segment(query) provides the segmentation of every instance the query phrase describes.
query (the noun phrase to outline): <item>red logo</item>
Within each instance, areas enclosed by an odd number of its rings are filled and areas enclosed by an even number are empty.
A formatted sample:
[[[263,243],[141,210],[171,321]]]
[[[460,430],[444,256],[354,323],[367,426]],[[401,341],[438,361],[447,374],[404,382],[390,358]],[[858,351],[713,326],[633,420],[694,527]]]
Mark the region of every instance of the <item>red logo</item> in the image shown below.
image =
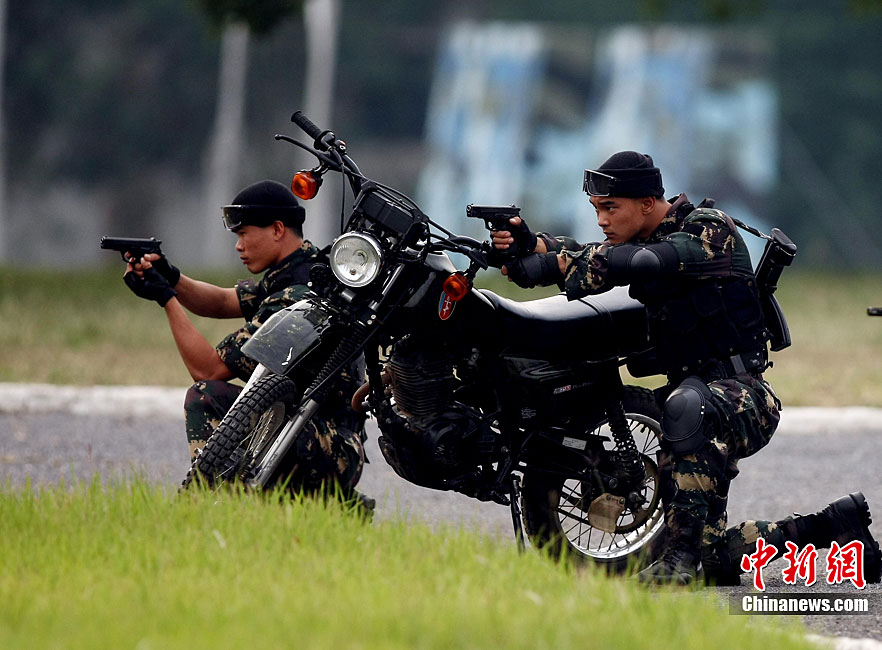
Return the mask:
[[[840,584],[846,580],[850,580],[856,588],[862,589],[867,585],[864,578],[863,557],[863,543],[859,541],[854,541],[841,547],[833,540],[827,558],[827,584]]]
[[[442,291],[441,297],[439,302],[438,313],[441,320],[445,320],[449,319],[453,312],[456,304],[447,294],[448,293]]]
[[[849,580],[857,589],[862,589],[866,586],[863,563],[863,545],[861,541],[855,541],[841,546],[834,540],[826,557],[827,584],[841,584]],[[782,573],[785,584],[795,585],[799,580],[809,587],[817,581],[815,563],[818,558],[818,552],[813,544],[809,544],[800,552],[799,546],[789,541],[785,541],[787,551],[783,556],[787,564]],[[756,541],[756,552],[743,555],[740,566],[743,572],[754,572],[754,588],[763,592],[765,588],[762,571],[778,554],[776,546],[767,543],[759,537]]]
[[[802,580],[806,586],[810,586],[816,582],[816,561],[818,557],[818,552],[813,544],[809,544],[800,552],[798,546],[790,541],[785,541],[785,545],[788,550],[784,555],[787,565],[782,572],[784,584],[795,585],[798,579]]]
[[[767,545],[762,537],[756,540],[756,552],[749,555],[743,555],[741,563],[741,568],[745,573],[755,571],[754,585],[757,590],[764,591],[765,587],[762,571],[765,566],[778,554],[777,548],[773,545]]]

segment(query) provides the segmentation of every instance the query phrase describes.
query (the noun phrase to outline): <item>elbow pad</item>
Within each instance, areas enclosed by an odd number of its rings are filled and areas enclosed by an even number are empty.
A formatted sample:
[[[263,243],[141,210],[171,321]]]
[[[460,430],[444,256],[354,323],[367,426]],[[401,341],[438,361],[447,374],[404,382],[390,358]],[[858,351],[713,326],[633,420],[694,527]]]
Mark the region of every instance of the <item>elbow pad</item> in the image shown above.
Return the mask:
[[[634,281],[672,272],[678,270],[680,263],[679,255],[673,245],[669,241],[646,245],[620,244],[612,247],[608,256],[608,279],[610,283],[620,285],[628,284]]]

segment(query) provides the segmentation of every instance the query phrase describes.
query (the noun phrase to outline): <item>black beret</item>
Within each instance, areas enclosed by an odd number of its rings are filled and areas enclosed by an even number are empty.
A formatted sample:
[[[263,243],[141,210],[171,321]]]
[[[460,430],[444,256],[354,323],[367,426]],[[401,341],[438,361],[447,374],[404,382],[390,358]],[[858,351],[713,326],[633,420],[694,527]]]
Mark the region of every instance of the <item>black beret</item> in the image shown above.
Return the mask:
[[[622,151],[614,154],[595,170],[619,180],[611,188],[611,195],[630,198],[640,198],[648,196],[663,196],[664,192],[660,170],[655,166],[651,156],[633,151]]]
[[[243,225],[267,226],[278,220],[289,226],[301,227],[305,219],[305,211],[289,188],[281,183],[271,180],[262,180],[245,187],[234,198],[231,205],[223,207],[225,223],[231,231]]]

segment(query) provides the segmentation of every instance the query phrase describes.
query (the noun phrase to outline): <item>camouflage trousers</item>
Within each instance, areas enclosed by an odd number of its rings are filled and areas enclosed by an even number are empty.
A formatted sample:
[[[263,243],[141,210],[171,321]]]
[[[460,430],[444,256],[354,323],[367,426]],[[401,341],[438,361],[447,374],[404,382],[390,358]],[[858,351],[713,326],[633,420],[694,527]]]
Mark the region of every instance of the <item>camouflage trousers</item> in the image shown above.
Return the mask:
[[[303,429],[294,444],[295,463],[291,477],[291,486],[309,491],[319,490],[323,485],[337,483],[345,491],[353,490],[361,475],[365,460],[363,447],[361,422],[350,414],[345,414],[340,418],[314,417]],[[241,387],[224,381],[209,380],[196,382],[187,392],[184,404],[187,437],[192,461],[198,454],[230,408],[241,391]]]
[[[767,382],[749,375],[739,375],[735,377],[707,382],[719,420],[707,445],[692,455],[660,457],[663,481],[662,495],[666,506],[666,522],[673,536],[683,529],[700,528],[702,552],[717,549],[728,552],[730,566],[738,566],[743,555],[754,550],[756,539],[761,536],[771,543],[777,542],[783,522],[747,521],[728,527],[727,506],[730,483],[738,473],[737,465],[739,460],[753,455],[768,444],[778,424],[780,403]]]

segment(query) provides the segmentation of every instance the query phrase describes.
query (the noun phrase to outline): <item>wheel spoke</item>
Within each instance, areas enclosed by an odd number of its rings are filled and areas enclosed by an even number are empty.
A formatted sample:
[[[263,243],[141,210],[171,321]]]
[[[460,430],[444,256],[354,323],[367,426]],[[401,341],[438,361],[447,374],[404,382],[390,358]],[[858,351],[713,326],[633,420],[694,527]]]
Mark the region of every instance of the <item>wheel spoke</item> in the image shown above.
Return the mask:
[[[663,522],[656,502],[658,474],[655,469],[655,457],[660,445],[660,432],[657,422],[632,413],[628,415],[630,431],[647,466],[647,476],[638,488],[644,500],[642,506],[622,511],[615,519],[616,532],[605,531],[593,526],[587,516],[588,507],[586,501],[591,498],[585,490],[584,482],[574,479],[565,480],[558,493],[558,504],[555,509],[561,533],[578,552],[601,559],[613,559],[634,553],[654,537]],[[590,434],[603,440],[606,454],[616,449],[608,430],[608,425],[604,423]]]

